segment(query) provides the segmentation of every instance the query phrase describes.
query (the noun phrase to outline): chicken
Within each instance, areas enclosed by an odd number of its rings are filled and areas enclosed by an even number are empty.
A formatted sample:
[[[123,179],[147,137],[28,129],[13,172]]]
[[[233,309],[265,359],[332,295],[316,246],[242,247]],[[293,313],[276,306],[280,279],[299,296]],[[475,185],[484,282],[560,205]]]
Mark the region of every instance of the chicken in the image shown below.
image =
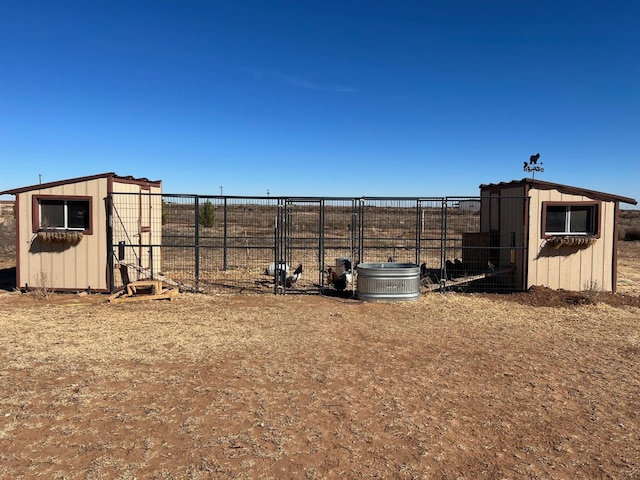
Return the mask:
[[[278,270],[278,276],[277,281],[279,287],[291,288],[300,278],[302,274],[303,270],[302,264],[299,264],[297,268],[296,268],[291,276],[285,269]]]
[[[327,283],[331,284],[336,290],[341,291],[345,290],[350,282],[351,284],[351,274],[346,272],[341,274],[337,271],[329,267],[327,270]]]
[[[301,276],[303,271],[303,267],[300,263],[297,268],[294,271],[293,275],[289,276],[287,276],[286,283],[288,288],[292,286],[294,284],[299,280]]]
[[[285,262],[281,261],[277,263],[272,263],[268,265],[263,274],[273,277],[275,284],[280,288],[291,288],[301,277],[303,270],[302,264],[299,264],[292,274],[290,274],[290,267]]]
[[[427,267],[426,263],[422,263],[420,266],[420,279],[424,281],[427,284],[436,284],[441,282],[439,278],[440,274],[440,269],[433,269]]]
[[[289,271],[289,267],[286,263],[281,260],[280,262],[276,263],[272,263],[267,266],[264,272],[264,274],[270,276],[274,276],[278,273],[283,271],[286,273],[290,272]]]
[[[329,267],[327,270],[327,283],[332,285],[337,291],[344,291],[353,280],[352,265],[350,259],[340,259],[338,265],[334,268]]]

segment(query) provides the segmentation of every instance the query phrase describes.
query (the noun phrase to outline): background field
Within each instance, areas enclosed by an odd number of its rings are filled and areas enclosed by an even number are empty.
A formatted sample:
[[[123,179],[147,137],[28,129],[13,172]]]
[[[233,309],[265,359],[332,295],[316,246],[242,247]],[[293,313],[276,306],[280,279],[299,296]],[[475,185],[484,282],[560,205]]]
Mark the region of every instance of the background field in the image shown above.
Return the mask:
[[[111,305],[102,296],[38,295],[0,290],[0,478],[120,479],[291,478],[638,478],[640,474],[640,374],[637,367],[640,356],[640,242],[619,242],[619,294],[555,292],[540,288],[512,295],[427,294],[409,303],[363,303],[347,298],[312,295],[209,295],[181,294],[177,300]]]

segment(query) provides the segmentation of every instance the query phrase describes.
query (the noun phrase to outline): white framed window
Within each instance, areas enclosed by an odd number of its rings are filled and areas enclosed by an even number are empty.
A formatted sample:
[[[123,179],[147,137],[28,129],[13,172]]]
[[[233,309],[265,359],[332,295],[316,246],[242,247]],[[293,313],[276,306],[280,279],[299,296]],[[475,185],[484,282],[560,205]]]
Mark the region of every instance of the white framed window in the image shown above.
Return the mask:
[[[564,236],[599,236],[599,202],[574,202],[570,203],[550,202],[543,202],[543,237]]]
[[[91,211],[92,203],[90,197],[67,197],[45,196],[34,197],[34,230],[61,230],[78,231],[87,234],[92,234],[92,218]]]

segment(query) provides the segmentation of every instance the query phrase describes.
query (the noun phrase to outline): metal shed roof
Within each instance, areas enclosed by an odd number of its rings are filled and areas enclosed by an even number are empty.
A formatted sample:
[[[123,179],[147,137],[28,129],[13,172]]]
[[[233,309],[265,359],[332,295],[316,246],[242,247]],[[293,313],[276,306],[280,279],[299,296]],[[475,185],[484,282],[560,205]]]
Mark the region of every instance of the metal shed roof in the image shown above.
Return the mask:
[[[480,185],[479,189],[496,189],[507,188],[521,185],[525,185],[531,188],[542,190],[557,190],[563,193],[586,196],[598,200],[620,202],[634,205],[638,205],[635,199],[597,191],[561,184],[533,179],[524,178],[520,180],[515,180],[508,182],[493,183]]]
[[[146,178],[135,178],[131,176],[119,176],[112,172],[74,178],[32,185],[4,191],[0,192],[0,195],[10,194],[14,195],[30,191],[70,184],[83,182],[103,178],[110,178],[117,181],[144,184],[151,184],[155,186],[161,186],[161,180],[149,180]]]

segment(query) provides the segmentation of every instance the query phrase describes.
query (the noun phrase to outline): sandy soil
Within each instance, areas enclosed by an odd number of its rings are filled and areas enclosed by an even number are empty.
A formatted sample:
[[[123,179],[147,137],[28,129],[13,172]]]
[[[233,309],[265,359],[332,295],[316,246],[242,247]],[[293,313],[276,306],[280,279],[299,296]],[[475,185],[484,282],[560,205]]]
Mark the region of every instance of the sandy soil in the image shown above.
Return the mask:
[[[619,294],[555,292],[540,288],[514,295],[429,294],[412,303],[364,303],[345,298],[304,295],[258,295],[216,296],[181,294],[176,300],[109,305],[102,296],[55,295],[45,299],[33,294],[0,293],[0,478],[80,479],[333,478],[533,479],[640,478],[640,372],[640,310],[638,284],[640,241],[621,244]]]

